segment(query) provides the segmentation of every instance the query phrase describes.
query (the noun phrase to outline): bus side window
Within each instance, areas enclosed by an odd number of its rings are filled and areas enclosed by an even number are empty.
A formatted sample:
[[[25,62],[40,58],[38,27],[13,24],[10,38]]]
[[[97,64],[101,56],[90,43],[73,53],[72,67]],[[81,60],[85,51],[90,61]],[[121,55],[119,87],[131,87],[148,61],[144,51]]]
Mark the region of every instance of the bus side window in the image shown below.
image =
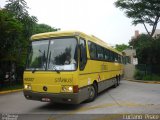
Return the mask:
[[[105,60],[108,61],[109,61],[109,52],[106,48],[104,51],[105,55]]]
[[[96,45],[94,43],[90,42],[88,42],[88,45],[90,56],[91,59],[97,59],[96,50]]]
[[[114,55],[112,51],[110,51],[110,61],[113,62],[114,60]]]
[[[80,70],[83,70],[84,69],[87,62],[87,56],[86,49],[86,45],[85,40],[81,39],[80,40],[79,47],[80,45],[79,49],[80,47],[80,61],[79,59],[80,63]]]
[[[97,46],[97,59],[99,60],[103,60],[104,59],[103,52],[103,48],[101,46],[97,45],[96,48]]]
[[[118,62],[118,54],[116,53],[114,53],[114,62]]]

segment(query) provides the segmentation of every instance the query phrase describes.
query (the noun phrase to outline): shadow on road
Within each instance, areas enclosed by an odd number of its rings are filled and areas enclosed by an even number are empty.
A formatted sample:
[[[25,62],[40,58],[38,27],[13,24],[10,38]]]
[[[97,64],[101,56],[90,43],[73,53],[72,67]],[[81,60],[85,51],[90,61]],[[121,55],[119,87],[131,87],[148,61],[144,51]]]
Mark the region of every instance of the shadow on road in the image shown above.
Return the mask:
[[[70,112],[76,110],[77,110],[85,105],[83,104],[85,103],[75,105],[71,104],[67,104],[57,103],[47,103],[43,105],[35,108],[31,110],[33,111],[36,112],[34,111],[39,112],[46,112],[44,113],[49,112],[49,113],[51,112],[54,113],[52,112],[60,113],[58,112],[62,113],[68,111],[66,112]]]

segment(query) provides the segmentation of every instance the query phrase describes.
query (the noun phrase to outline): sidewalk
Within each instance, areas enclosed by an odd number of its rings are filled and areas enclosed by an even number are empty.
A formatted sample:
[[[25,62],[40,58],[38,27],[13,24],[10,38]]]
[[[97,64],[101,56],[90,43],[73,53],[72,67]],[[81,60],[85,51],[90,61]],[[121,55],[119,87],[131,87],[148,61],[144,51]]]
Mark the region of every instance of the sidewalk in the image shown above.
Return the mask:
[[[136,80],[125,78],[123,79],[125,80],[135,82],[145,83],[152,84],[160,84],[160,81],[148,81],[140,80]]]

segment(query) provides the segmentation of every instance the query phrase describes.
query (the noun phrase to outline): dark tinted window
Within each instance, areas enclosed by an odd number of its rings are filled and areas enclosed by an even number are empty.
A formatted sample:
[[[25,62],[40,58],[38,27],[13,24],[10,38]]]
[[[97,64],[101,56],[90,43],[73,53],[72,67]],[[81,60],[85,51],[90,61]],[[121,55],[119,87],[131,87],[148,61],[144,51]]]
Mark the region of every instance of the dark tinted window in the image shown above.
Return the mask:
[[[102,60],[104,59],[103,50],[103,48],[101,46],[97,45],[96,44],[97,48],[97,59]]]
[[[110,57],[109,52],[109,50],[105,49],[104,50],[104,59],[107,61],[109,61]]]
[[[90,56],[91,59],[97,59],[96,50],[96,44],[91,42],[88,42],[88,44]]]
[[[80,70],[83,70],[84,69],[87,62],[87,58],[86,47],[86,43],[84,39],[80,39],[80,44],[79,42],[80,50]]]
[[[117,62],[118,62],[118,54],[116,53],[114,53],[114,61]]]
[[[91,59],[102,60],[114,62],[119,62],[120,64],[121,60],[121,56],[118,54],[112,51],[108,50],[108,49],[94,43],[89,41],[88,44],[90,56]]]
[[[114,54],[111,50],[110,53],[110,61],[114,61]]]

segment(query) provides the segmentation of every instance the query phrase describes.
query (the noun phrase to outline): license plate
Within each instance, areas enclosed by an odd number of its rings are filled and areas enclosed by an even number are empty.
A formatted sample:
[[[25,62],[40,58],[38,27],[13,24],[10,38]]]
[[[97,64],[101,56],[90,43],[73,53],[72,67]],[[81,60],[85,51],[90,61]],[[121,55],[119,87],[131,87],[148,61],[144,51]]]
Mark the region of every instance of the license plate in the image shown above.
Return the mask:
[[[42,101],[45,102],[50,102],[51,101],[50,98],[42,98]]]

